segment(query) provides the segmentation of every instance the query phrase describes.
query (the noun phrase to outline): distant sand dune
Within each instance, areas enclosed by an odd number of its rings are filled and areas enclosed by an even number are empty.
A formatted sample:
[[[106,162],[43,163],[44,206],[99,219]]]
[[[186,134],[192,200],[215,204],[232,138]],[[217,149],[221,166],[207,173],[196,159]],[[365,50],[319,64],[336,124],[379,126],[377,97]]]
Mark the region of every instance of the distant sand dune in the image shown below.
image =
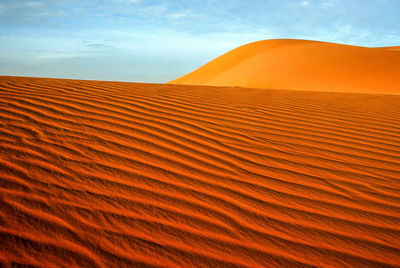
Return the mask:
[[[322,91],[342,92],[385,93],[400,94],[400,52],[399,47],[369,48],[306,40],[277,39],[254,42],[235,49],[215,59],[196,70],[168,83],[175,84],[220,86],[233,86],[255,88],[268,88]]]
[[[25,265],[99,267],[122,266],[209,267],[316,266],[335,267],[400,266],[400,96],[233,88],[85,81],[7,77],[0,77],[0,263],[4,265],[21,264]]]

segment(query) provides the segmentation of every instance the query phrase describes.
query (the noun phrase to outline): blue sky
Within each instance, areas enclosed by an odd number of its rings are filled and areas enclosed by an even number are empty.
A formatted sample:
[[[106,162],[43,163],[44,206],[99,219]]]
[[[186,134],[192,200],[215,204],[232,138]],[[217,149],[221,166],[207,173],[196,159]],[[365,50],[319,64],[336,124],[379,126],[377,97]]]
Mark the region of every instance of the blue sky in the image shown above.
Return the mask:
[[[165,82],[191,71],[212,59],[238,46],[254,41],[275,38],[293,38],[308,39],[367,46],[389,46],[400,45],[400,0],[373,0],[369,1],[333,0],[306,0],[302,1],[290,0],[170,0],[110,0],[106,1],[84,0],[41,0],[33,1],[11,0],[0,0],[0,75],[13,75],[144,82]]]

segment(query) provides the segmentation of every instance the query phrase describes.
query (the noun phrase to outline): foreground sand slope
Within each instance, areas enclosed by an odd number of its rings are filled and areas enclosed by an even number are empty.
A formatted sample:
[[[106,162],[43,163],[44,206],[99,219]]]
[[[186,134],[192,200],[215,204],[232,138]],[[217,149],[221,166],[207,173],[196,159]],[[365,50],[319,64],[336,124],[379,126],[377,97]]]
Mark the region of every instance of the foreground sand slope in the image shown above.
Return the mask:
[[[176,84],[222,86],[231,86],[261,88],[293,89],[341,92],[388,93],[400,94],[400,51],[398,47],[376,48],[369,48],[322,42],[303,40],[280,39],[260,41],[248,44],[235,49],[219,57],[190,73],[169,83]]]
[[[107,267],[111,266],[224,267],[299,266],[312,265],[330,267],[400,266],[400,96],[290,91],[85,81],[7,77],[0,77],[0,264],[18,264],[52,266]]]

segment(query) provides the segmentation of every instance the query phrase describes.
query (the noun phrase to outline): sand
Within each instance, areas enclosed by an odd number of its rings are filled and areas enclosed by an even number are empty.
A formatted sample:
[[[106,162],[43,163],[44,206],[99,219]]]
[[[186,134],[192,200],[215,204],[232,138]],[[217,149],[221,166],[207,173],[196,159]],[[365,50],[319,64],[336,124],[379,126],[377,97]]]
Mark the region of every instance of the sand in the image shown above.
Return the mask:
[[[193,72],[169,82],[173,84],[202,85],[217,86],[231,86],[257,88],[305,90],[337,92],[372,93],[400,93],[400,47],[369,48],[307,40],[277,39],[260,41],[248,44],[235,49],[211,61]]]
[[[9,265],[100,267],[120,266],[141,267],[283,267],[309,266],[334,267],[400,266],[400,95],[342,93],[198,86],[127,83],[12,77],[0,77],[0,266]]]

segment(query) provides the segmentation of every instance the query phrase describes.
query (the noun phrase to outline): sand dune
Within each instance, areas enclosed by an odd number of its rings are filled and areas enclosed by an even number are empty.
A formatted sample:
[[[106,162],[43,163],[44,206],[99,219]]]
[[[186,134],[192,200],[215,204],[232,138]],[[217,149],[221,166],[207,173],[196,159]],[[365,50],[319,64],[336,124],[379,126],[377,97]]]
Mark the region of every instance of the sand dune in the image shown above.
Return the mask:
[[[217,267],[314,266],[333,267],[400,266],[400,96],[276,90],[85,81],[7,77],[0,77],[0,198],[1,206],[0,229],[0,264],[5,265],[104,267],[116,266],[153,267]]]
[[[169,82],[173,84],[220,86],[233,86],[255,88],[265,88],[286,89],[365,93],[383,93],[400,94],[400,52],[399,47],[375,48],[369,48],[322,42],[303,40],[280,39],[278,40],[268,40],[251,43],[235,49],[215,59],[189,74]]]

